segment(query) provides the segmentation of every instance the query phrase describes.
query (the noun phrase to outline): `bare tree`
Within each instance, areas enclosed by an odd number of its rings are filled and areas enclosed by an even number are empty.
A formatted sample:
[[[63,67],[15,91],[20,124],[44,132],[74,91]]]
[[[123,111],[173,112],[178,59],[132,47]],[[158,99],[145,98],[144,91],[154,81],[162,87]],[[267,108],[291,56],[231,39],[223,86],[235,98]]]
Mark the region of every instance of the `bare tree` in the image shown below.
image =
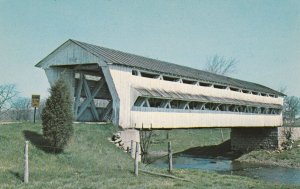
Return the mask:
[[[223,56],[220,56],[216,54],[212,57],[208,58],[206,63],[205,66],[204,70],[209,72],[221,75],[230,75],[236,72],[236,65],[238,61],[236,59],[232,58],[230,58],[228,59]],[[224,141],[224,137],[222,128],[220,128],[220,130],[222,138],[222,142]]]
[[[204,70],[213,73],[223,75],[230,75],[236,72],[236,65],[238,61],[236,59],[232,58],[225,58],[224,56],[220,56],[216,54],[212,57],[208,58],[204,68]]]
[[[283,118],[286,124],[290,126],[294,126],[296,120],[296,116],[299,114],[300,110],[300,98],[293,96],[287,96],[284,98],[283,113]]]
[[[24,97],[20,97],[18,98],[12,102],[11,107],[11,118],[15,120],[28,120],[30,119],[31,107],[31,99],[29,98]]]
[[[18,93],[14,84],[7,84],[3,85],[0,85],[0,115],[5,112],[9,109],[12,101],[14,97],[16,97]]]
[[[286,96],[284,98],[282,114],[283,112],[283,120],[285,124],[285,125],[289,126],[293,126],[296,120],[296,116],[299,115],[300,111],[300,98],[293,96]],[[288,93],[287,92],[287,88],[286,86],[282,86],[278,91],[284,94]]]
[[[41,120],[41,116],[42,112],[46,105],[46,99],[41,99],[40,102],[40,104],[37,110],[36,120]]]
[[[150,146],[153,132],[152,130],[141,130],[140,133],[140,140],[141,154],[142,162],[145,163],[146,161],[146,157],[148,154],[149,144]]]
[[[284,148],[282,149],[291,149],[293,146],[294,142],[292,137],[294,132],[293,128],[295,125],[296,121],[296,117],[299,113],[300,109],[300,98],[293,96],[286,96],[284,99],[283,110],[282,115],[283,113],[283,119],[284,125],[283,134],[285,138],[285,141],[280,145]]]
[[[284,98],[282,114],[283,116],[283,134],[285,138],[285,141],[280,145],[284,148],[282,149],[291,149],[293,146],[293,141],[292,137],[293,133],[293,126],[295,126],[296,118],[297,115],[299,115],[300,109],[300,98],[293,96],[285,96]],[[286,86],[284,87],[280,87],[279,92],[286,94],[287,92],[287,88]]]
[[[280,92],[284,94],[288,93],[287,92],[287,86],[282,86],[277,90]]]

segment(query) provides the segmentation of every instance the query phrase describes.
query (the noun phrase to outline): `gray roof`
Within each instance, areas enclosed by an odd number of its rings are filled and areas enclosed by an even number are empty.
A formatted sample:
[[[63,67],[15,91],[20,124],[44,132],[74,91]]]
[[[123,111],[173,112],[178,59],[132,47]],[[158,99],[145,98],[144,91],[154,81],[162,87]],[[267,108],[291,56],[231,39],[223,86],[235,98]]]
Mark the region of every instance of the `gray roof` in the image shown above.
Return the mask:
[[[136,68],[167,74],[200,81],[207,82],[229,86],[254,91],[272,94],[282,96],[284,96],[284,94],[259,84],[254,83],[240,80],[229,77],[216,74],[188,67],[154,59],[148,58],[141,56],[123,52],[86,43],[70,39],[70,40],[89,52],[96,56],[104,59],[108,63],[116,64]]]

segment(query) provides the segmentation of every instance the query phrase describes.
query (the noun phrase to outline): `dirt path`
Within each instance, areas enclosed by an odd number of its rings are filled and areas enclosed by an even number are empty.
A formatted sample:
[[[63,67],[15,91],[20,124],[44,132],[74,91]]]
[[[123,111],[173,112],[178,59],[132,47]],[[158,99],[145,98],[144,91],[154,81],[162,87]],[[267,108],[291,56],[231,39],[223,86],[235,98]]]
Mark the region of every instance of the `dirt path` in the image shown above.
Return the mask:
[[[14,123],[20,124],[22,122],[1,122],[0,120],[0,125],[5,125],[12,124],[16,124]]]

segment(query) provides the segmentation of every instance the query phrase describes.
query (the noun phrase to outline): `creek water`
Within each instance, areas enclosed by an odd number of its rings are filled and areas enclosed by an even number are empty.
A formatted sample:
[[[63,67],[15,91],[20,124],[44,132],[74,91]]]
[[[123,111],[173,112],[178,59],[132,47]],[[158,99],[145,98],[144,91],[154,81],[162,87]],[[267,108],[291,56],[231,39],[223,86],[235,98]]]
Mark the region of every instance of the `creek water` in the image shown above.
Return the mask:
[[[217,158],[207,158],[199,157],[183,154],[176,154],[173,158],[173,168],[190,169],[198,169],[208,171],[213,171],[222,174],[226,174],[244,176],[267,181],[280,183],[300,185],[300,169],[294,168],[288,168],[276,166],[264,166],[256,164],[243,163],[230,160],[231,159]],[[164,159],[159,159],[152,163],[152,165],[162,168],[168,168],[168,162],[167,158],[162,158]]]

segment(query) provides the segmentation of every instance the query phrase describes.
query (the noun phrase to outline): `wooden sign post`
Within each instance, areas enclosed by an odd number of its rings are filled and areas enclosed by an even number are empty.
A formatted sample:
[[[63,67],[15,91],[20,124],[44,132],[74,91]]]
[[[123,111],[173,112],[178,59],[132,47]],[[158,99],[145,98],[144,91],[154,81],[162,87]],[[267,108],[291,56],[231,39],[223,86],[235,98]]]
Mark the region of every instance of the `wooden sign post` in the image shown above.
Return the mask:
[[[34,124],[35,122],[36,112],[36,108],[39,107],[40,103],[40,95],[32,95],[32,107],[34,107]]]

